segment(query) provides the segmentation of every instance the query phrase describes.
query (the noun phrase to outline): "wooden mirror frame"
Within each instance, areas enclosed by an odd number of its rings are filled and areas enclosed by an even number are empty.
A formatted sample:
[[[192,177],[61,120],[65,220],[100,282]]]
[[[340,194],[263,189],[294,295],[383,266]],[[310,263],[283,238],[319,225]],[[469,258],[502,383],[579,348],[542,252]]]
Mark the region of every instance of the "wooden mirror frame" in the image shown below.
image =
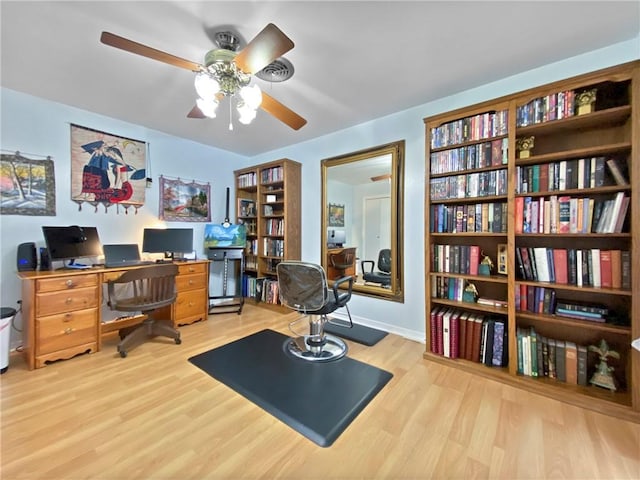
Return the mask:
[[[401,140],[395,142],[321,160],[322,203],[321,226],[321,264],[328,273],[328,255],[327,234],[329,227],[329,202],[327,186],[329,170],[333,167],[366,160],[391,154],[391,174],[389,179],[391,188],[390,198],[391,202],[390,210],[391,216],[391,280],[390,289],[375,285],[364,285],[360,282],[354,283],[353,288],[354,293],[400,302],[404,302],[403,275],[403,238],[404,210],[403,206],[404,188],[404,163],[405,141]],[[358,262],[365,260],[375,260],[377,269],[377,258],[373,259],[358,258]],[[334,283],[329,279],[330,284]]]

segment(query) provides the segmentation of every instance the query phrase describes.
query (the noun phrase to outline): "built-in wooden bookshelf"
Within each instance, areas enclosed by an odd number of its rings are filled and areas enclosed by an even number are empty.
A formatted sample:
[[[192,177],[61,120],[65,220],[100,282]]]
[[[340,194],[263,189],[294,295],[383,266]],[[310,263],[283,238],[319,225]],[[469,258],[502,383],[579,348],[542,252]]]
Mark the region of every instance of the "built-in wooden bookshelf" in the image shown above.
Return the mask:
[[[246,297],[264,306],[279,306],[277,286],[276,265],[283,260],[299,260],[301,253],[300,231],[301,213],[301,164],[287,158],[250,167],[235,171],[236,193],[236,221],[246,225],[247,237],[247,245],[245,251],[245,275],[243,279],[243,291]]]
[[[640,422],[640,353],[631,347],[631,340],[640,337],[640,317],[632,313],[640,307],[640,135],[640,60],[527,90],[425,119],[426,143],[425,250],[426,346],[425,357],[603,413]],[[615,392],[591,383],[600,356],[587,348],[603,340],[621,357],[607,359],[617,386]],[[494,266],[487,274],[478,264],[486,254]],[[472,301],[469,284],[474,285],[482,302]],[[577,305],[589,305],[576,319],[573,308]],[[469,350],[469,339],[481,344]]]

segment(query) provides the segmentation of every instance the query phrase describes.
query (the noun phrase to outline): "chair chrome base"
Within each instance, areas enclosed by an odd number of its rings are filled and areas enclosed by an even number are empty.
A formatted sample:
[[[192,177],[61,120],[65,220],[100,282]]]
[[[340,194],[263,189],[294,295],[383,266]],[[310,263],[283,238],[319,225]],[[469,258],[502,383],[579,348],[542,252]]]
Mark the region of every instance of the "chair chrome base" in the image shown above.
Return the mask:
[[[285,352],[304,360],[312,362],[328,362],[337,360],[345,356],[348,350],[347,344],[341,339],[332,335],[324,334],[324,343],[321,347],[313,345],[313,341],[315,336],[307,335],[296,338],[287,339],[284,344]]]

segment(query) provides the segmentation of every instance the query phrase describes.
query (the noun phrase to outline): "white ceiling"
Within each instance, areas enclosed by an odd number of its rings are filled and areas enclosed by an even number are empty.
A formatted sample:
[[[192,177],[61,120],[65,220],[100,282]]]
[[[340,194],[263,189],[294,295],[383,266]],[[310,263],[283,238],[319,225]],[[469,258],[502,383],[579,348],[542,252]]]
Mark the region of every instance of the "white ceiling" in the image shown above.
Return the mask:
[[[106,2],[56,1],[0,1],[1,30],[1,86],[249,156],[311,139],[562,59],[638,37],[640,30],[640,1],[531,2],[435,1],[392,2],[270,1],[197,2],[179,1]],[[223,101],[217,118],[200,120],[185,118],[195,103],[192,72],[109,47],[99,42],[100,32],[107,31],[201,64],[205,53],[214,47],[211,31],[233,29],[247,43],[269,22],[273,22],[294,41],[296,47],[284,56],[294,64],[295,74],[289,81],[273,84],[255,79],[264,90],[308,120],[308,124],[296,132],[261,110],[251,126],[236,123],[233,132],[228,131],[228,115]]]

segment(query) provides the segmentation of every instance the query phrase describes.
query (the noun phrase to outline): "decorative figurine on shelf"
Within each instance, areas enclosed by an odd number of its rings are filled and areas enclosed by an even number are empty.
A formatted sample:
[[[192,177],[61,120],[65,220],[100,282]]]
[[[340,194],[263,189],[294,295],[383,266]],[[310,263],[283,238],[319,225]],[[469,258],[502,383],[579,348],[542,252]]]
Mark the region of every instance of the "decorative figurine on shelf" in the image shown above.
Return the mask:
[[[597,89],[594,88],[580,93],[576,95],[575,102],[577,109],[576,114],[581,115],[593,112],[596,99],[596,95]]]
[[[588,346],[589,351],[598,353],[600,361],[593,375],[590,380],[590,383],[594,385],[609,389],[612,391],[617,391],[615,379],[611,374],[614,369],[613,367],[609,367],[607,363],[607,358],[610,357],[617,359],[621,359],[618,352],[610,350],[606,340],[602,339],[598,346],[592,345]]]
[[[479,265],[478,274],[481,275],[486,276],[490,276],[494,265],[493,262],[489,256],[482,254],[484,255],[482,260]]]
[[[464,302],[471,303],[475,303],[479,295],[477,289],[474,284],[470,283],[468,283],[464,290],[462,300]]]
[[[518,158],[522,159],[529,158],[531,154],[531,150],[532,150],[534,146],[534,142],[535,136],[530,136],[528,137],[524,137],[516,139],[516,148],[518,152]]]

